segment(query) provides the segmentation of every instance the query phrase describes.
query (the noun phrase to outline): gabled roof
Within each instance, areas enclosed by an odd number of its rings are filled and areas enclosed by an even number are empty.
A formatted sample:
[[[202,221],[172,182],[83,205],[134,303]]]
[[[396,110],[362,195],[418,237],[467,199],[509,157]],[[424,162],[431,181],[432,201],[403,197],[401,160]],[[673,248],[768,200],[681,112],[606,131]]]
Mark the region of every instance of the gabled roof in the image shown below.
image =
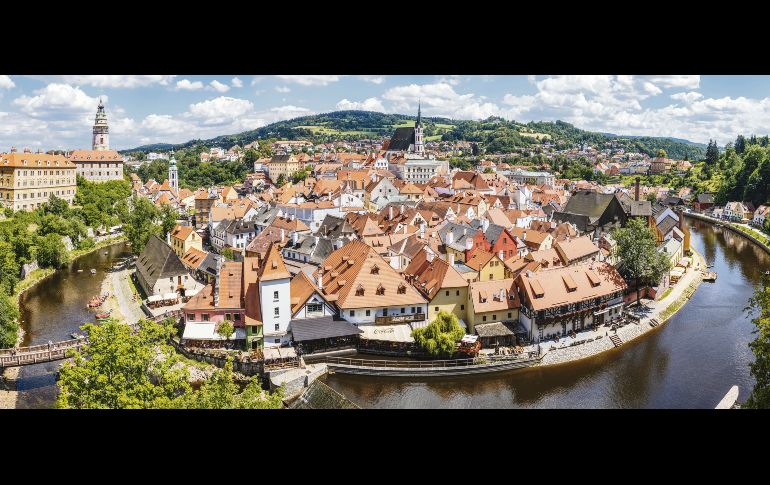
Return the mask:
[[[158,279],[178,276],[188,274],[186,269],[179,258],[168,244],[160,239],[156,235],[151,235],[144,249],[137,259],[136,264],[137,269],[143,276],[148,285],[153,287]]]
[[[193,226],[186,226],[178,225],[172,230],[171,235],[173,237],[185,241],[191,234],[195,232]]]
[[[598,253],[599,249],[587,235],[575,238],[571,238],[567,240],[562,240],[555,243],[554,247],[560,256],[565,265],[569,265],[574,261]]]
[[[469,294],[473,307],[474,313],[482,313],[494,311],[506,311],[512,309],[520,308],[520,301],[516,289],[514,288],[515,280],[511,278],[499,280],[472,282],[469,288]],[[506,319],[507,315],[501,314],[499,319]]]
[[[259,273],[259,279],[262,281],[269,281],[287,278],[291,278],[291,275],[287,269],[280,251],[278,245],[272,243],[265,256],[261,261]]]
[[[446,261],[435,256],[429,262],[428,255],[428,251],[422,249],[411,261],[409,265],[404,269],[404,273],[421,293],[431,301],[440,289],[453,288],[467,287],[468,283],[460,273]]]
[[[230,262],[224,262],[218,275],[218,304],[214,305],[214,292],[217,285],[213,282],[208,285],[201,291],[191,298],[183,308],[185,310],[203,310],[219,308],[226,309],[238,309],[243,308],[242,281],[242,274],[243,266],[242,262],[228,261]]]
[[[323,293],[316,286],[312,279],[303,271],[298,272],[292,279],[290,285],[290,290],[292,310],[292,315],[299,311],[302,307],[310,298],[313,294],[317,294],[326,302]]]
[[[523,290],[527,297],[527,306],[535,311],[583,301],[611,294],[626,288],[626,282],[613,266],[604,262],[595,263],[595,269],[591,270],[590,264],[576,265],[532,274],[532,276],[528,276],[526,272],[520,273],[517,279],[517,285]],[[575,283],[575,291],[569,291],[564,276],[569,276],[568,283]],[[592,284],[591,279],[598,281],[598,285]],[[536,293],[541,295],[536,298]]]
[[[494,258],[496,255],[490,252],[484,251],[483,249],[477,248],[469,259],[465,261],[465,264],[476,271],[479,271],[488,264],[490,260]]]
[[[415,131],[414,127],[402,127],[396,129],[390,139],[388,147],[388,151],[407,151],[410,145],[415,144]]]
[[[426,300],[393,269],[388,262],[378,255],[376,251],[362,241],[355,240],[349,242],[329,255],[318,271],[323,271],[323,293],[329,299],[335,298],[339,308],[366,308],[426,303]],[[384,288],[382,294],[378,294],[378,287]]]
[[[678,221],[670,216],[666,216],[657,226],[657,227],[661,232],[664,236],[669,233],[672,229],[678,225]]]

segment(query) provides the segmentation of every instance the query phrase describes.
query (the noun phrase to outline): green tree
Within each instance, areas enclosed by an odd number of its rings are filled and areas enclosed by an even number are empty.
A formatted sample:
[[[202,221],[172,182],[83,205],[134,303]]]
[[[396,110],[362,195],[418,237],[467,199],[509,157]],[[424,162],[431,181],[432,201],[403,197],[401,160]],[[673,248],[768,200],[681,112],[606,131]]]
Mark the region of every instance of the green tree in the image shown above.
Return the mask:
[[[483,171],[483,173],[489,174],[490,173],[494,173],[494,170],[490,167],[486,167]]]
[[[235,328],[233,324],[230,320],[225,320],[218,325],[216,330],[218,335],[222,337],[228,341],[235,331]]]
[[[19,327],[18,320],[20,316],[18,309],[12,300],[12,298],[4,293],[0,292],[0,348],[7,348],[12,347],[17,343]]]
[[[235,259],[234,252],[232,248],[228,246],[223,248],[221,253],[226,259],[231,261]]]
[[[132,208],[128,219],[124,225],[124,230],[135,254],[140,254],[143,250],[150,236],[159,232],[158,227],[155,222],[159,214],[158,209],[147,199],[143,197],[134,196],[132,200]]]
[[[168,204],[163,204],[160,209],[161,227],[162,234],[165,235],[171,232],[177,224],[177,220],[179,216],[178,212],[172,207]]]
[[[62,235],[55,233],[50,233],[43,237],[38,237],[37,250],[37,260],[40,266],[47,267],[57,268],[61,267],[68,262],[68,252],[62,240]]]
[[[657,194],[654,192],[649,192],[645,197],[646,200],[653,204],[657,201]]]
[[[440,311],[432,322],[425,327],[417,328],[413,330],[412,335],[417,345],[433,356],[450,356],[455,352],[456,343],[462,339],[464,332],[456,316],[452,313]]]
[[[665,150],[661,148],[657,152],[656,157],[663,158],[667,158],[667,154]]]
[[[744,152],[746,145],[745,139],[743,135],[738,135],[734,144],[734,148],[736,153],[738,154],[742,154]]]
[[[760,282],[756,288],[754,294],[750,300],[748,310],[754,317],[752,321],[755,326],[754,333],[756,337],[749,345],[756,359],[750,365],[750,373],[756,380],[755,386],[744,406],[748,408],[763,409],[770,409],[770,276],[763,274]]]
[[[616,241],[615,255],[621,262],[621,270],[627,277],[636,280],[637,304],[640,304],[640,291],[643,286],[656,284],[671,270],[671,263],[667,255],[658,251],[656,245],[656,236],[645,220],[633,218],[628,221],[626,227],[613,231],[613,237]]]
[[[166,342],[174,327],[142,319],[138,324],[138,331],[132,331],[131,327],[114,319],[109,319],[100,325],[86,324],[81,328],[88,334],[88,345],[80,352],[74,351],[74,362],[64,362],[58,383],[60,391],[57,403],[58,407],[83,409],[162,408],[173,407],[173,401],[191,390],[186,369],[175,367],[177,357],[173,350]]]
[[[198,392],[188,394],[180,400],[181,407],[199,409],[282,409],[283,388],[279,388],[276,392],[269,394],[263,391],[258,377],[253,377],[242,392],[238,393],[239,388],[234,379],[232,358],[228,358],[224,368],[218,370],[203,384]]]
[[[707,165],[712,167],[718,164],[719,158],[719,151],[717,146],[716,141],[710,140],[706,152],[706,159]]]
[[[286,176],[285,178],[284,174],[280,174],[277,179],[276,181],[276,185],[279,187],[283,186],[286,182]]]

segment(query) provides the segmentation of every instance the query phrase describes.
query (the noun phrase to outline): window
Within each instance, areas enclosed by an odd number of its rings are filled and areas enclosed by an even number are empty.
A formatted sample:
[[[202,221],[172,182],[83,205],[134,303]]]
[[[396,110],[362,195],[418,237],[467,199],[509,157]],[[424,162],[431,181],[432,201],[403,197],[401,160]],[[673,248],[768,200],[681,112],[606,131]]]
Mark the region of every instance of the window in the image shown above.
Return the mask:
[[[202,321],[209,321],[209,315],[207,314],[202,314]]]
[[[449,291],[447,290],[445,294],[447,295],[445,296],[449,296]]]
[[[354,310],[350,310],[350,314],[349,312],[350,317],[354,317],[355,316],[355,312]]]
[[[383,286],[380,284],[377,289],[376,292],[377,295],[383,295],[385,294],[385,290]]]
[[[463,310],[464,310],[464,304],[461,304],[460,309]]]
[[[322,312],[323,310],[322,304],[316,303],[308,303],[306,308],[308,313],[318,312]]]
[[[439,307],[437,305],[435,308],[436,313],[437,312],[439,311]],[[414,311],[414,308],[413,309]]]
[[[404,308],[406,307],[402,307],[400,310],[400,313],[403,314],[404,314],[406,309]]]
[[[496,320],[496,315],[493,314],[492,317],[493,320]]]
[[[371,310],[367,309],[365,312],[366,317],[367,316],[370,316],[371,314]]]
[[[460,295],[460,291],[458,290],[456,290],[456,296],[459,296]]]
[[[509,319],[512,318],[512,312],[508,312],[508,317]]]
[[[483,321],[486,322],[487,320],[487,316],[483,316]]]
[[[187,320],[190,321],[194,321],[195,319],[195,315],[193,314],[188,314],[187,316]]]
[[[279,331],[280,327],[280,325],[279,324],[275,324],[275,331]]]
[[[230,320],[230,321],[232,320],[231,316],[232,317],[230,313],[225,313],[225,320]]]
[[[274,300],[278,300],[279,299],[279,295],[278,291],[274,291],[273,298]]]
[[[279,316],[280,311],[279,307],[275,307],[274,310],[274,316]]]
[[[280,344],[280,340],[281,339],[278,338],[274,339],[274,343],[278,344],[279,342]]]
[[[359,285],[356,290],[356,296],[363,296],[365,295],[365,291],[362,285],[359,284]]]
[[[406,286],[402,283],[401,283],[398,288],[397,293],[400,294],[405,294],[406,290]]]
[[[233,317],[235,322],[239,322],[240,320],[240,314],[236,313],[237,314],[233,314]]]

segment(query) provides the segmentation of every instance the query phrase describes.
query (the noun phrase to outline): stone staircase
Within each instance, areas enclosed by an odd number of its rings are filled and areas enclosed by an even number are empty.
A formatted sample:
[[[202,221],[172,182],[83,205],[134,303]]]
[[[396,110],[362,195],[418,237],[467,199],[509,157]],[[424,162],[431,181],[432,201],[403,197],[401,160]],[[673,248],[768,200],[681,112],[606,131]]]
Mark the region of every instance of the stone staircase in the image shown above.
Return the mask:
[[[652,319],[649,321],[649,325],[654,328],[655,327],[659,325],[661,323],[656,319]]]
[[[611,342],[613,343],[615,347],[619,347],[623,343],[621,338],[617,335],[611,335],[610,338]]]

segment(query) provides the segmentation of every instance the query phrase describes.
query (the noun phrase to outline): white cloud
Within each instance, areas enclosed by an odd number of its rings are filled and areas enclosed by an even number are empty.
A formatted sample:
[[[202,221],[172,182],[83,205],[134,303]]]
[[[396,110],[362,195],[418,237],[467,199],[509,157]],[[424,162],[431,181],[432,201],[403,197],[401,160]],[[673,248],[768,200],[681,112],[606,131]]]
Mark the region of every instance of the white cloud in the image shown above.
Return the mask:
[[[253,104],[248,100],[221,96],[213,99],[189,105],[189,116],[202,120],[204,125],[215,125],[228,123],[247,113],[251,112],[253,108]]]
[[[360,75],[362,76],[358,76],[358,79],[371,83],[379,85],[383,83],[385,81],[385,77],[384,76],[380,76]]]
[[[21,111],[33,117],[43,117],[57,119],[70,119],[79,117],[87,113],[94,113],[98,104],[98,98],[89,96],[79,88],[71,86],[67,84],[51,83],[44,88],[34,91],[34,96],[22,95],[14,100],[13,104],[20,107]],[[104,101],[108,100],[108,96],[101,96]]]
[[[214,90],[220,93],[222,93],[227,92],[230,88],[229,86],[216,80],[214,80],[210,82],[209,86]]]
[[[682,92],[673,94],[669,97],[674,100],[681,101],[687,104],[691,104],[693,102],[704,97],[701,93],[691,91],[693,92]]]
[[[645,82],[643,85],[645,92],[649,93],[649,94],[654,96],[662,93],[662,90],[659,88],[654,84],[650,82]]]
[[[305,86],[325,86],[333,82],[336,82],[340,80],[341,76],[335,75],[278,75],[276,77],[287,82],[299,84]]]
[[[10,89],[15,87],[15,84],[9,76],[5,75],[0,75],[0,88],[5,89]]]
[[[264,77],[258,76],[251,79],[250,86],[252,86],[252,87],[261,82],[264,80]]]
[[[276,92],[283,93],[287,93],[291,91],[291,90],[289,87],[285,86],[277,86],[274,88]]]
[[[188,133],[193,129],[194,125],[179,119],[175,118],[170,115],[149,114],[141,123],[142,131],[157,138],[158,135],[165,136],[169,136],[180,135]]]
[[[88,85],[96,87],[109,88],[126,88],[145,87],[155,84],[168,85],[177,75],[66,75],[61,77],[67,83],[79,85]]]
[[[666,76],[654,76],[649,79],[649,81],[660,87],[667,88],[680,88],[695,89],[699,88],[700,82],[700,75],[668,75]]]
[[[204,87],[202,82],[198,81],[192,82],[187,79],[182,79],[176,83],[176,88],[183,90],[198,90]]]
[[[482,119],[492,116],[500,116],[505,113],[498,106],[490,102],[485,102],[483,98],[472,93],[466,94],[460,94],[455,91],[453,86],[446,82],[436,82],[438,83],[420,85],[412,84],[388,89],[382,96],[384,100],[393,102],[388,111],[404,113],[415,112],[419,100],[422,104],[423,113],[427,115],[460,119]]]
[[[336,105],[336,110],[358,110],[371,111],[384,112],[385,109],[380,100],[375,97],[371,97],[362,102],[356,102],[345,99],[339,101]]]
[[[235,88],[240,88],[243,86],[243,82],[238,77],[234,77],[231,81],[231,86]]]
[[[452,75],[448,77],[443,77],[438,80],[439,83],[446,83],[455,86],[459,85],[461,81],[461,77],[458,75]]]

